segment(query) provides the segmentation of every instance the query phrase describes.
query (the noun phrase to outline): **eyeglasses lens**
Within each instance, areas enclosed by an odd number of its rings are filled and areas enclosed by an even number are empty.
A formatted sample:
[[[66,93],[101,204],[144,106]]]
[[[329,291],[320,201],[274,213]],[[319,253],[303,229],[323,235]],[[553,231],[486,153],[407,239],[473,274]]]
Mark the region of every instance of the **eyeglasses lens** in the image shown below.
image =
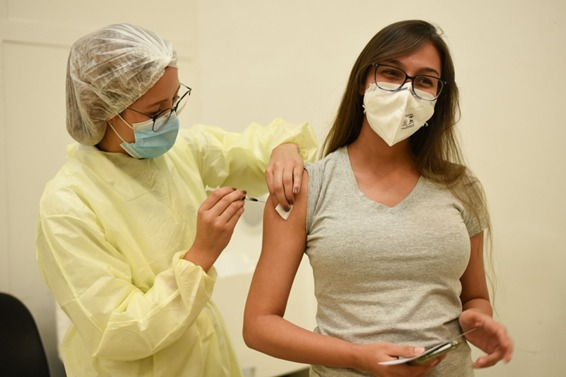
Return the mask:
[[[397,91],[405,84],[408,79],[411,79],[412,91],[415,96],[421,99],[430,101],[436,99],[439,95],[442,89],[443,83],[440,79],[432,76],[424,75],[418,75],[410,78],[404,71],[397,67],[385,65],[377,65],[375,76],[375,84],[381,89],[392,92]]]
[[[167,122],[173,112],[179,114],[183,109],[188,101],[188,98],[191,92],[191,89],[181,84],[181,90],[185,90],[178,98],[171,109],[167,109],[156,115],[153,119],[153,125],[152,130],[155,132],[161,129]]]

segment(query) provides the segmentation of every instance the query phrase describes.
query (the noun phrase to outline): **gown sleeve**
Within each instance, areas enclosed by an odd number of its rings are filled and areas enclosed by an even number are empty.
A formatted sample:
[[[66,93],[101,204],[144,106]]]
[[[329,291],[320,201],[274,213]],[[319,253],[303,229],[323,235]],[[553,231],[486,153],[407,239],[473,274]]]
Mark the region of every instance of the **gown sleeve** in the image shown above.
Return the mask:
[[[309,123],[294,125],[280,119],[276,119],[266,126],[254,123],[248,126],[242,133],[228,132],[220,128],[201,125],[193,126],[184,141],[189,145],[189,150],[197,161],[204,183],[212,187],[221,186],[231,186],[245,189],[252,195],[260,195],[267,192],[264,173],[270,160],[272,149],[284,143],[293,143],[298,146],[301,156],[306,163],[314,160],[317,149],[317,142]]]

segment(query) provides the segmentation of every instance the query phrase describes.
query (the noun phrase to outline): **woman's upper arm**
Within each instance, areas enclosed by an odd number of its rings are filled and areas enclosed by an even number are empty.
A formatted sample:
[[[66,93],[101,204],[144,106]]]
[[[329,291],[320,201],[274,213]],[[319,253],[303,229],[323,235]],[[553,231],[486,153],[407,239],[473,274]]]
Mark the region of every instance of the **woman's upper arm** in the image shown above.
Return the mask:
[[[460,280],[462,287],[461,300],[465,310],[467,309],[466,304],[470,303],[478,299],[489,301],[489,292],[487,284],[485,270],[483,254],[484,253],[483,232],[480,232],[470,238],[471,249],[469,262],[465,271]]]
[[[262,250],[252,281],[246,306],[246,318],[272,314],[283,316],[293,281],[305,250],[306,242],[306,213],[308,177],[307,172],[303,171],[302,186],[287,220],[283,219],[277,212],[270,197],[264,211]]]

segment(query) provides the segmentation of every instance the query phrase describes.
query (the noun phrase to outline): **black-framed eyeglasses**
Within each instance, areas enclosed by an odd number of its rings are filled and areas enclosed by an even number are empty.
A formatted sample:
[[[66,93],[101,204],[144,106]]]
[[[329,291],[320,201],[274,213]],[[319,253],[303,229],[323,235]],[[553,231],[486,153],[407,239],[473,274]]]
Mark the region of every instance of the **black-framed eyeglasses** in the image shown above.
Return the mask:
[[[129,107],[127,109],[135,112],[145,116],[152,120],[152,131],[156,132],[165,124],[171,115],[174,113],[179,114],[186,104],[188,98],[191,93],[192,89],[184,84],[180,83],[180,89],[183,89],[184,91],[181,95],[177,95],[177,98],[174,102],[173,107],[166,109],[160,111],[154,115],[147,114],[134,109]]]
[[[430,101],[436,100],[441,93],[444,86],[447,82],[437,77],[429,75],[423,75],[409,76],[406,72],[399,68],[391,65],[375,63],[375,73],[374,80],[376,85],[381,89],[392,92],[399,91],[405,84],[409,80],[411,80],[411,91],[414,96],[420,99]]]

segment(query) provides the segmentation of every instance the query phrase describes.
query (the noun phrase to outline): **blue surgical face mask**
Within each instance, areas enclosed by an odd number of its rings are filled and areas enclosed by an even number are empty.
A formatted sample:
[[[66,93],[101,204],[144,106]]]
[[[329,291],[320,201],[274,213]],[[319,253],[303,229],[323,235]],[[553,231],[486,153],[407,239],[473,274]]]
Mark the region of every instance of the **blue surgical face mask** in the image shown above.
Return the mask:
[[[135,158],[142,159],[155,158],[167,152],[174,145],[179,129],[179,121],[174,111],[169,115],[163,116],[157,119],[154,126],[152,118],[144,122],[130,124],[125,121],[122,117],[118,115],[128,126],[134,130],[135,142],[131,143],[127,142],[111,127],[122,141],[121,146],[128,154]],[[153,131],[154,127],[157,131]]]

